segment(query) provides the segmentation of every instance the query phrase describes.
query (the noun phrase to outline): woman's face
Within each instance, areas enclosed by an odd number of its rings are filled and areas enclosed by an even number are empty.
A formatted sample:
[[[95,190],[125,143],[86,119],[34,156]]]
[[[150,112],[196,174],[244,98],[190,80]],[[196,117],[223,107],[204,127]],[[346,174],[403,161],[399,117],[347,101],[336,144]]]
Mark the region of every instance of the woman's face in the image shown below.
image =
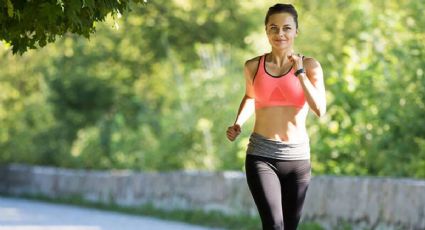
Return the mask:
[[[297,35],[297,30],[296,25],[294,19],[292,15],[288,13],[277,13],[269,16],[267,25],[266,26],[266,31],[269,42],[272,47],[276,49],[287,49],[292,47],[294,40]]]

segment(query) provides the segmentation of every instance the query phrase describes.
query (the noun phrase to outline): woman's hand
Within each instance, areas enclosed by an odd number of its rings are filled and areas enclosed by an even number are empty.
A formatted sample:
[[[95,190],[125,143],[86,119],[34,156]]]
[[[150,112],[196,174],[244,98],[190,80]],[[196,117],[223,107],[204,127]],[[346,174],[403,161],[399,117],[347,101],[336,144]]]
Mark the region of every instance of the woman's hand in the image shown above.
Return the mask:
[[[234,141],[239,134],[241,133],[241,129],[240,125],[236,124],[235,124],[232,126],[228,127],[227,132],[227,137],[230,141]]]
[[[298,70],[303,68],[303,60],[304,56],[301,54],[297,54],[291,53],[293,54],[288,55],[288,59],[294,64],[295,70]]]

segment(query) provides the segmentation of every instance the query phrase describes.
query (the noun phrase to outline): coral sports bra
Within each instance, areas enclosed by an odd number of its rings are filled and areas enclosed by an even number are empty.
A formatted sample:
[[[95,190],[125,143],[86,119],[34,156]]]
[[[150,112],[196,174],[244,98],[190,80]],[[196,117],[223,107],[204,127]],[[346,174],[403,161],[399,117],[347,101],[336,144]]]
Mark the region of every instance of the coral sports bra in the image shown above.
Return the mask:
[[[265,58],[267,54],[260,57],[258,68],[253,80],[253,85],[255,96],[255,108],[258,109],[266,107],[279,106],[293,106],[299,108],[303,107],[306,101],[303,89],[299,79],[294,75],[295,71],[292,67],[287,73],[280,76],[274,76],[270,74],[266,71],[265,64]]]

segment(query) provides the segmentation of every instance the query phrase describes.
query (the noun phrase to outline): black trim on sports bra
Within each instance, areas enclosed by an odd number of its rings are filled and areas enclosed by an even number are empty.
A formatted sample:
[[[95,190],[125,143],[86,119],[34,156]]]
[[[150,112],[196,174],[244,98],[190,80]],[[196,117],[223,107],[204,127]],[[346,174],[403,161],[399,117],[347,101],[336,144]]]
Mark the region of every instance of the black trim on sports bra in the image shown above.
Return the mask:
[[[253,78],[252,83],[254,83],[254,81],[258,73],[261,61],[261,58],[264,56],[258,56],[260,57],[257,65],[257,69]]]
[[[263,67],[265,72],[266,73],[270,76],[274,78],[278,78],[283,77],[289,73],[292,69],[294,65],[295,64],[292,64],[288,71],[285,73],[279,76],[275,76],[271,74],[267,71],[265,63],[266,63],[266,58],[268,54],[265,54],[264,57],[264,62],[263,66],[264,65]]]

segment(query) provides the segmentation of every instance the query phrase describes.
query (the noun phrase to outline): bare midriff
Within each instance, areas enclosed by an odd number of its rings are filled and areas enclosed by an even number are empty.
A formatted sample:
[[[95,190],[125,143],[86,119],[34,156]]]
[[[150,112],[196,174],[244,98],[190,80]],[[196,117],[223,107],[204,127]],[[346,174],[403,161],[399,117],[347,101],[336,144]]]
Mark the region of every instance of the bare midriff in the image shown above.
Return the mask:
[[[308,111],[308,107],[306,104],[301,108],[290,106],[279,106],[267,107],[255,110],[255,119],[254,132],[259,134],[270,139],[278,140],[286,142],[300,142],[304,141],[308,139],[308,135],[306,129],[305,122]]]

